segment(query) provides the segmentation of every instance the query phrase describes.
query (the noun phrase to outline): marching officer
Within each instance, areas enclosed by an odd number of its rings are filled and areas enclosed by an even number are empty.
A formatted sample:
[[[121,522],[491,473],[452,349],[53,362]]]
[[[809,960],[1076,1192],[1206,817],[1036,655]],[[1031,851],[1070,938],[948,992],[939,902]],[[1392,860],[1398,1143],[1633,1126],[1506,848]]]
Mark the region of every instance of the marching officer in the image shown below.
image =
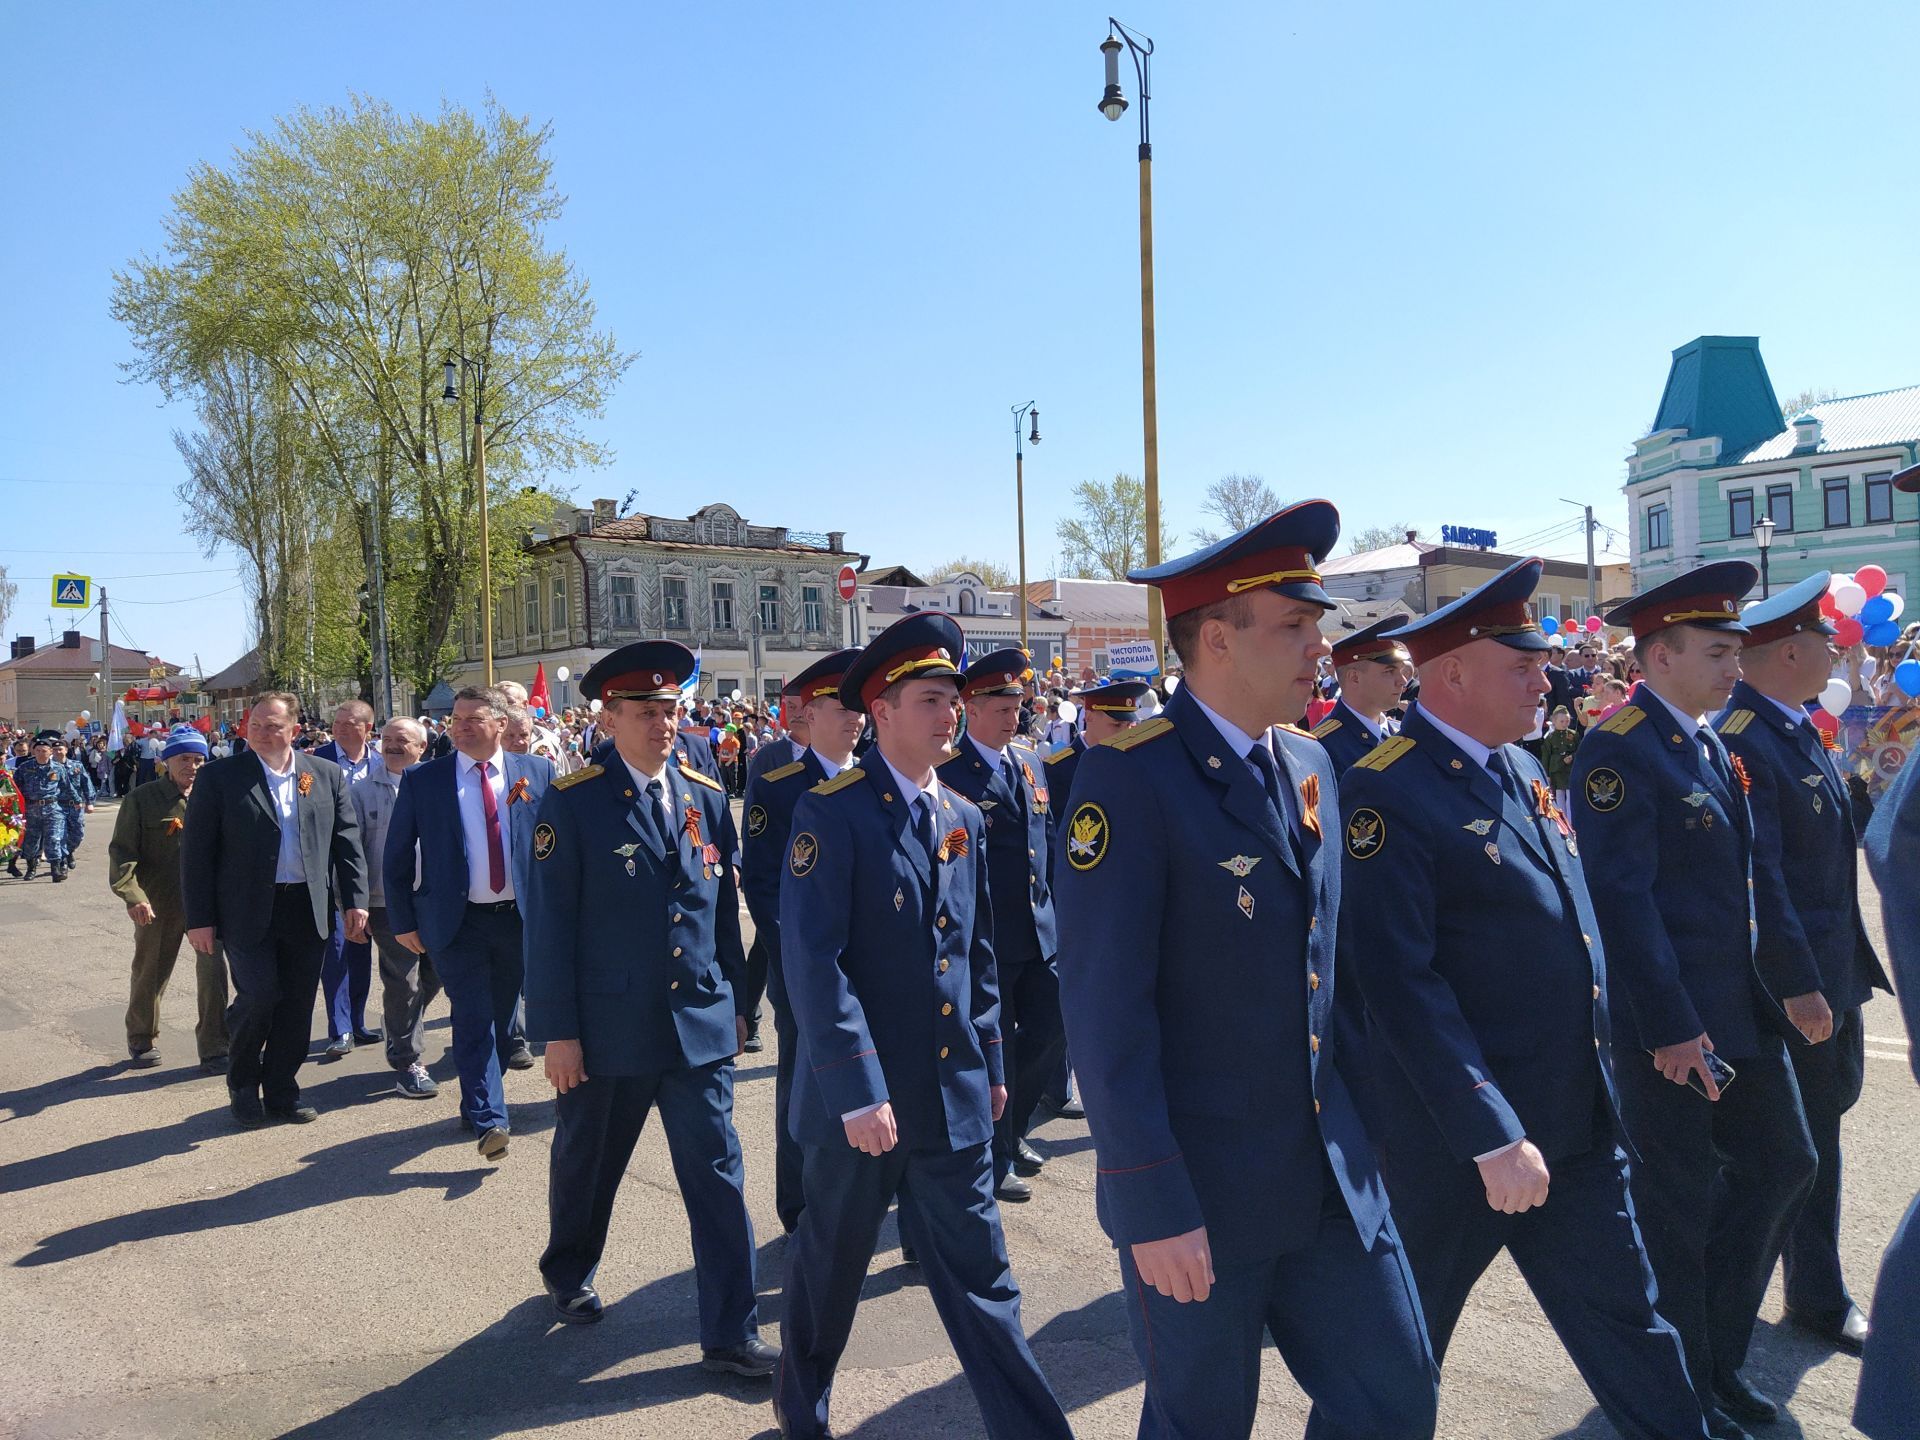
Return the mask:
[[[1471,1290],[1503,1247],[1511,1255],[1601,1406],[1622,1436],[1661,1440],[1707,1435],[1676,1331],[1653,1310],[1651,1273],[1628,1199],[1628,1159],[1616,1143],[1604,957],[1575,839],[1535,760],[1519,746],[1548,687],[1541,665],[1548,642],[1527,610],[1544,563],[1532,558],[1394,634],[1421,669],[1421,699],[1400,730],[1347,770],[1340,781],[1346,856],[1340,928],[1341,961],[1365,997],[1371,1040],[1370,1116],[1436,1357],[1442,1359]]]
[[[84,815],[92,813],[95,787],[82,762],[74,757],[65,736],[56,736],[53,745],[52,763],[62,774],[60,805],[63,821],[66,870],[72,869],[76,852],[84,838]]]
[[[1133,1344],[1147,1378],[1142,1437],[1247,1437],[1255,1424],[1263,1337],[1269,1334],[1314,1406],[1308,1436],[1379,1440],[1432,1436],[1435,1424],[1435,1369],[1408,1268],[1333,1030],[1341,855],[1334,770],[1318,743],[1282,723],[1303,712],[1325,644],[1318,621],[1332,607],[1316,568],[1339,537],[1336,508],[1319,499],[1296,504],[1200,552],[1129,576],[1159,588],[1186,678],[1159,717],[1086,752],[1074,779],[1059,877],[1062,997],[1072,1054],[1097,1152],[1099,1219],[1118,1249]],[[1251,1016],[1271,1035],[1243,1044]]]
[[[1003,1440],[1070,1436],[1067,1422],[1027,1344],[994,1192],[993,1129],[1007,1103],[982,812],[935,774],[954,736],[964,634],[949,616],[924,612],[905,617],[874,638],[842,677],[839,700],[873,719],[878,742],[861,762],[802,795],[795,809],[781,896],[781,964],[800,1044],[790,1122],[804,1150],[805,1206],[789,1247],[784,1353],[775,1391],[775,1420],[788,1438],[826,1436],[833,1375],[845,1348],[885,1211],[897,1192],[910,1204],[926,1283],[992,1437]]]
[[[1092,746],[1101,744],[1130,729],[1140,721],[1140,701],[1152,687],[1146,680],[1127,680],[1092,686],[1073,692],[1070,698],[1080,707],[1081,729],[1068,741],[1052,749],[1045,757],[1047,785],[1050,794],[1049,817],[1056,833],[1050,853],[1058,864],[1057,826],[1064,813],[1081,756]]]
[[[800,1148],[789,1119],[798,1039],[781,970],[780,947],[780,887],[786,867],[793,812],[801,795],[818,784],[834,778],[851,763],[854,743],[865,720],[860,712],[841,702],[841,679],[860,650],[855,647],[836,651],[803,670],[792,683],[785,698],[795,725],[803,725],[810,742],[792,761],[763,770],[750,779],[745,800],[741,888],[756,930],[756,943],[767,949],[767,993],[772,1004],[778,1044],[775,1098],[776,1153],[775,1190],[776,1214],[789,1235],[797,1226],[804,1203]]]
[[[1394,614],[1333,642],[1331,660],[1341,688],[1333,710],[1311,732],[1327,751],[1338,776],[1344,777],[1348,769],[1389,735],[1397,732],[1385,713],[1399,703],[1405,687],[1409,657],[1400,632],[1408,617]]]
[[[1715,1437],[1742,1437],[1739,1420],[1768,1420],[1777,1407],[1740,1376],[1770,1272],[1816,1171],[1812,1141],[1783,1037],[1800,1035],[1756,970],[1752,820],[1746,792],[1750,777],[1705,720],[1727,702],[1736,680],[1745,628],[1737,606],[1757,573],[1745,562],[1716,562],[1676,577],[1612,609],[1606,623],[1632,629],[1644,679],[1634,699],[1584,735],[1570,777],[1580,841],[1600,860],[1587,879],[1607,952],[1613,959],[1611,1020],[1620,1061],[1614,1072],[1622,1120],[1640,1156],[1632,1187],[1664,1317],[1681,1333],[1692,1381]]]
[[[1055,918],[1049,879],[1049,785],[1035,773],[1043,764],[1037,751],[1018,736],[1021,704],[1031,671],[1029,656],[1018,648],[1001,648],[984,655],[965,670],[960,691],[966,717],[966,732],[939,768],[941,780],[981,809],[986,833],[986,862],[994,919],[992,938],[1000,998],[1000,1030],[1010,1099],[995,1127],[994,1160],[997,1199],[1024,1203],[1034,1193],[1026,1178],[1038,1174],[1045,1160],[1025,1140],[1045,1084],[1065,1049],[1060,1011]]]
[[[744,1198],[743,1158],[733,1123],[733,1061],[746,1031],[734,997],[745,966],[731,863],[736,838],[727,799],[717,781],[673,761],[680,686],[696,662],[686,647],[663,640],[632,643],[601,657],[581,681],[585,698],[602,700],[601,722],[612,729],[613,753],[551,783],[537,813],[526,928],[528,1034],[546,1042],[545,1072],[558,1093],[550,1179],[550,1239],[539,1266],[554,1309],[565,1323],[592,1323],[603,1313],[594,1283],[621,1179],[648,1114],[657,1107],[688,1212],[699,1292],[703,1368],[754,1377],[770,1376],[779,1353],[759,1338],[753,1233]]]
[[[1832,675],[1834,628],[1818,611],[1830,577],[1824,570],[1742,613],[1749,632],[1741,656],[1742,676],[1715,725],[1726,747],[1744,764],[1755,831],[1754,870],[1760,972],[1809,1043],[1788,1048],[1818,1159],[1816,1178],[1784,1247],[1787,1314],[1797,1325],[1849,1353],[1860,1354],[1868,1324],[1847,1291],[1838,1256],[1841,1116],[1860,1098],[1864,1079],[1864,1039],[1860,1008],[1874,989],[1891,986],[1867,935],[1858,904],[1858,844],[1849,793],[1806,709]]]
[[[44,730],[35,735],[28,758],[16,762],[13,777],[24,807],[24,832],[20,848],[27,861],[26,878],[32,880],[42,855],[46,858],[52,881],[59,883],[67,877],[64,813],[60,802],[67,785],[64,769],[53,763],[53,744],[58,732]]]

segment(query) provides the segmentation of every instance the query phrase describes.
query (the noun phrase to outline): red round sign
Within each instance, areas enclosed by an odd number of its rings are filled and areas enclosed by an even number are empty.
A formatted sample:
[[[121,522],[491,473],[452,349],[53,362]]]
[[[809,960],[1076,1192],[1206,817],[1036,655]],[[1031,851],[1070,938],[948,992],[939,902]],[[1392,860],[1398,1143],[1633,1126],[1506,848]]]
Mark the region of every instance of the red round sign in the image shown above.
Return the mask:
[[[839,569],[837,580],[838,594],[843,601],[850,602],[855,599],[857,592],[857,573],[851,564],[846,564]]]

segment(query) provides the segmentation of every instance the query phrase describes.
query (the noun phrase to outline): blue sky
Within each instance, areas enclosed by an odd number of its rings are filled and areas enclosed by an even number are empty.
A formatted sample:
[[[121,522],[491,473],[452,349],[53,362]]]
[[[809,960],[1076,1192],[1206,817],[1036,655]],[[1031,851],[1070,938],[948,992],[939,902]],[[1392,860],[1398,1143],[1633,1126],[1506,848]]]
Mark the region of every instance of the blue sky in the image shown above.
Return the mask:
[[[15,203],[0,238],[1,558],[23,591],[9,630],[46,635],[46,576],[71,567],[108,582],[126,641],[211,672],[249,643],[236,575],[180,535],[171,431],[192,417],[117,375],[130,347],[107,313],[111,269],[159,242],[159,219],[194,161],[219,158],[279,113],[364,92],[413,110],[485,95],[553,127],[558,183],[572,201],[554,235],[592,280],[604,323],[641,354],[599,430],[618,453],[612,469],[570,478],[580,499],[637,491],[640,509],[678,515],[723,498],[759,522],[845,531],[878,562],[932,563],[961,552],[1013,562],[1010,405],[1038,399],[1044,440],[1027,465],[1029,572],[1047,575],[1071,484],[1141,467],[1135,124],[1097,115],[1105,11],[1061,5],[121,5],[9,6],[1,17],[0,163]],[[1351,528],[1400,521],[1481,525],[1514,539],[1571,518],[1564,495],[1622,523],[1622,456],[1651,419],[1671,349],[1700,333],[1757,334],[1782,397],[1810,385],[1856,394],[1920,381],[1912,347],[1916,216],[1910,103],[1887,59],[1914,51],[1912,5],[1189,4],[1121,15],[1157,41],[1153,98],[1162,493],[1171,524],[1191,536],[1206,484],[1227,471],[1257,471],[1284,497],[1331,497]]]

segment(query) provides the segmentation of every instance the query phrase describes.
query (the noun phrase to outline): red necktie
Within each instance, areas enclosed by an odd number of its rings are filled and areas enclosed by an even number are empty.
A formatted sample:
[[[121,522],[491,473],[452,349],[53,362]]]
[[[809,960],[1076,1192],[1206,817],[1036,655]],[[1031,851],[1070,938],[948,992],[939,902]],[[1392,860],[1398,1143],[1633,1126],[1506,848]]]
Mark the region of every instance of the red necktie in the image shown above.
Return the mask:
[[[503,892],[506,884],[505,860],[496,798],[490,784],[491,762],[483,762],[479,768],[482,805],[487,834],[489,878],[489,889],[496,894]]]

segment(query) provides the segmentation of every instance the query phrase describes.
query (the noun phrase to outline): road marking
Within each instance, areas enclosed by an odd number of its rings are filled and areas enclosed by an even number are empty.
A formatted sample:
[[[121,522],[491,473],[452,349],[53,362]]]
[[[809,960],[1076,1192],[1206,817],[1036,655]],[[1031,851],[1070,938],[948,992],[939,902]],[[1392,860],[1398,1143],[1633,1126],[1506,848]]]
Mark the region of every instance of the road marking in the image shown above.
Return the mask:
[[[1868,1034],[1864,1037],[1866,1043],[1888,1047],[1904,1051],[1908,1048],[1908,1042],[1903,1038],[1879,1036]]]
[[[1905,1051],[1897,1053],[1876,1050],[1869,1048],[1864,1053],[1869,1058],[1893,1061],[1904,1065],[1909,1063],[1910,1057]]]

